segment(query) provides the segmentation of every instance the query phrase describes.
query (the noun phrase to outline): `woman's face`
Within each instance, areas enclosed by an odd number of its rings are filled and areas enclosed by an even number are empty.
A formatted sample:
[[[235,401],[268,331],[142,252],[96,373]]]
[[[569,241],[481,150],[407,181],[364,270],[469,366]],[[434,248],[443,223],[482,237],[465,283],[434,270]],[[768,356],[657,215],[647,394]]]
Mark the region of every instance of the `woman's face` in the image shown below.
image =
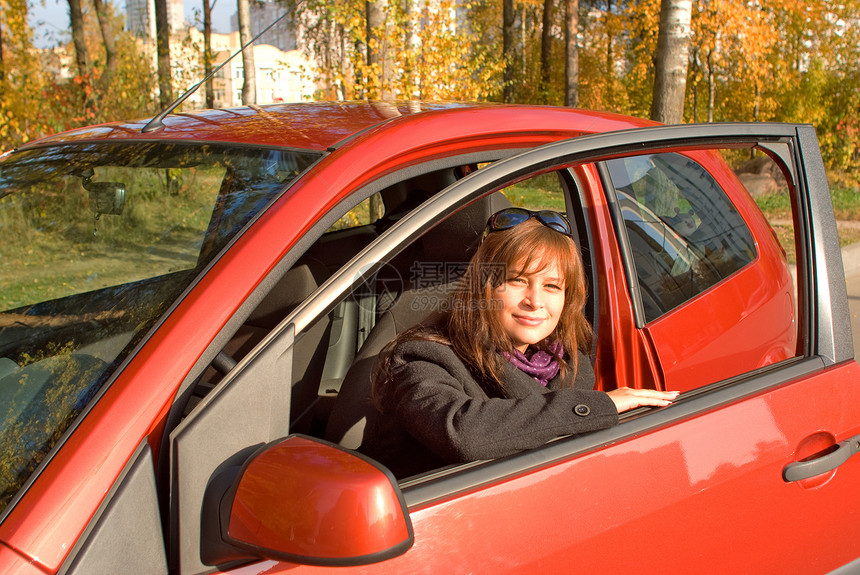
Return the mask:
[[[564,287],[564,278],[557,264],[548,265],[541,271],[541,262],[533,262],[528,270],[523,270],[520,263],[513,269],[507,270],[506,279],[495,291],[494,309],[502,327],[515,349],[524,352],[529,345],[540,342],[552,333],[557,325],[565,302]]]

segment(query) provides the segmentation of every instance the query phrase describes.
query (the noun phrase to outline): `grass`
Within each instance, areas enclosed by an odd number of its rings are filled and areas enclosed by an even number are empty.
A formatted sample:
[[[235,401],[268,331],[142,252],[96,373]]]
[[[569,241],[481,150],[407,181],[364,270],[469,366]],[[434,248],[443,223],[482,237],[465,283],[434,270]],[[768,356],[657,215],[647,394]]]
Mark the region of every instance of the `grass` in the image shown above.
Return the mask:
[[[515,206],[523,207],[534,210],[540,210],[544,209],[565,212],[564,194],[557,175],[553,173],[548,173],[524,181],[505,188],[503,192],[510,202]]]
[[[0,310],[12,309],[26,305],[150,277],[194,266],[204,232],[207,228],[215,196],[222,178],[220,174],[195,174],[196,181],[186,182],[186,189],[170,193],[153,191],[154,187],[127,175],[117,180],[128,182],[128,199],[122,216],[104,215],[96,220],[81,189],[64,190],[54,195],[43,189],[41,194],[0,197],[0,229],[4,234],[4,240],[0,245],[0,256],[6,265],[0,281]]]
[[[847,188],[831,188],[831,198],[836,219],[844,221],[860,221],[860,190]],[[778,193],[761,197],[756,200],[763,212],[770,218],[791,219],[791,206],[788,194]]]
[[[779,193],[761,197],[756,200],[760,208],[772,225],[784,247],[792,246],[789,252],[793,252],[793,232],[789,223],[791,219],[791,207],[789,198],[787,194]],[[835,216],[838,222],[860,222],[860,190],[841,187],[833,187],[830,192]],[[860,241],[860,227],[844,225],[838,225],[838,232],[841,246],[846,246]]]

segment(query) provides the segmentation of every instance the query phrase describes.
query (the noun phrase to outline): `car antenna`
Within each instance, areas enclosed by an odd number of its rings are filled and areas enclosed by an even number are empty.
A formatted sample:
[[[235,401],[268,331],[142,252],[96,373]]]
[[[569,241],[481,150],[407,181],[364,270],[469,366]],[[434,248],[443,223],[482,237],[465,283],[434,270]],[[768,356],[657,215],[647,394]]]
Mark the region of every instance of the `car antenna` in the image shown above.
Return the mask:
[[[168,107],[148,121],[148,122],[141,130],[142,133],[148,133],[159,129],[164,128],[163,119],[179,106],[203,84],[211,78],[236,56],[257,40],[291,12],[286,10],[282,15],[275,20],[214,69],[207,76],[197,83],[192,86],[172,102]],[[304,0],[300,0],[296,5],[293,12],[302,4]]]

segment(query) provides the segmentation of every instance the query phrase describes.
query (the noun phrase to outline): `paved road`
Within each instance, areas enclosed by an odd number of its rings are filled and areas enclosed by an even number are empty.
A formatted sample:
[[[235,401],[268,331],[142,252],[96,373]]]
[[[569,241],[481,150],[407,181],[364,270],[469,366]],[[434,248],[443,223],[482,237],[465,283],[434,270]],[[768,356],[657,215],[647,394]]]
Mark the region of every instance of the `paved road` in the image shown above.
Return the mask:
[[[846,281],[848,295],[855,354],[855,358],[860,359],[860,244],[853,244],[843,250],[843,262],[845,267]]]
[[[855,358],[860,359],[860,273],[855,272],[851,275],[846,277],[853,338],[854,342]]]

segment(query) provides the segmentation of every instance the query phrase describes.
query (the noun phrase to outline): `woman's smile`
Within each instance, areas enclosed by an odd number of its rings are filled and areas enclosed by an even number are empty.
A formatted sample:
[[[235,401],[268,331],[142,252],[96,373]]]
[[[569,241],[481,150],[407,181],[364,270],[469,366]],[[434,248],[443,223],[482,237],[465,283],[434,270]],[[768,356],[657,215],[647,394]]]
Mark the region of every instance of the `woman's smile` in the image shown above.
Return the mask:
[[[534,317],[512,314],[512,317],[517,321],[526,325],[533,326],[537,326],[539,325],[548,318],[544,317]]]

